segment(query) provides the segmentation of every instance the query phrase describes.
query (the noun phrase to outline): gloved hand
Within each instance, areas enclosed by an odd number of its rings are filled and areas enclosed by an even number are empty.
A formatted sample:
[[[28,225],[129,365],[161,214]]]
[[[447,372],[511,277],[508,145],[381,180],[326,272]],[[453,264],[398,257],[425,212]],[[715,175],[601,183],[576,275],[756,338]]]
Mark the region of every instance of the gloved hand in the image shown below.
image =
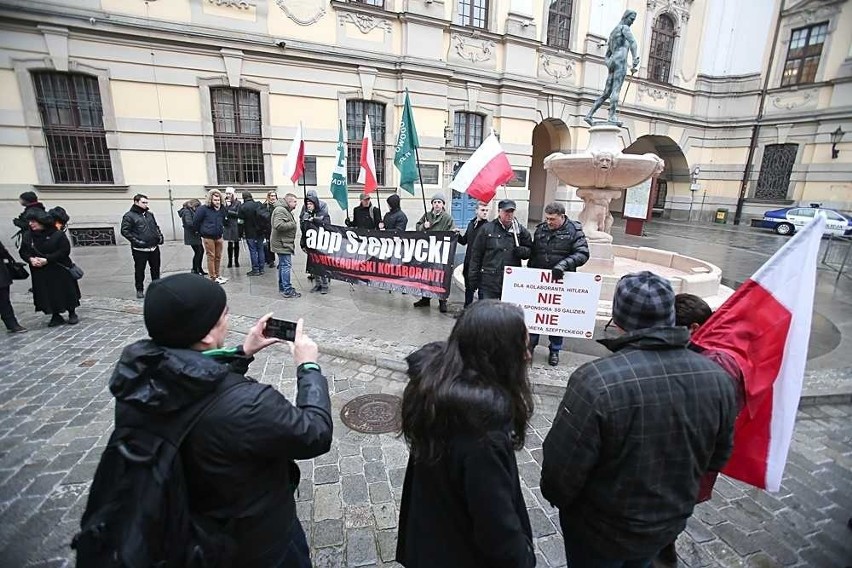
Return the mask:
[[[552,269],[552,275],[554,279],[558,280],[562,280],[565,271],[557,267],[556,267]]]

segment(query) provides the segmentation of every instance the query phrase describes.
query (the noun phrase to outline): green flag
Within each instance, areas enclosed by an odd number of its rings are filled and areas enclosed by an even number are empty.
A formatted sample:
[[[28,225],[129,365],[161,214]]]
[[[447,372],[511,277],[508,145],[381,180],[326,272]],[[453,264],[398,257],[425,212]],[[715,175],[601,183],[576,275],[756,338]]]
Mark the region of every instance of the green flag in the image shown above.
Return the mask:
[[[406,90],[404,107],[400,127],[394,159],[394,164],[400,172],[400,179],[399,186],[414,195],[414,184],[419,176],[416,158],[415,148],[419,147],[419,141],[414,123],[408,91]]]
[[[347,180],[347,161],[343,133],[342,121],[339,122],[339,134],[337,148],[337,159],[333,172],[331,182],[331,190],[333,198],[337,201],[342,210],[347,211],[348,207]]]

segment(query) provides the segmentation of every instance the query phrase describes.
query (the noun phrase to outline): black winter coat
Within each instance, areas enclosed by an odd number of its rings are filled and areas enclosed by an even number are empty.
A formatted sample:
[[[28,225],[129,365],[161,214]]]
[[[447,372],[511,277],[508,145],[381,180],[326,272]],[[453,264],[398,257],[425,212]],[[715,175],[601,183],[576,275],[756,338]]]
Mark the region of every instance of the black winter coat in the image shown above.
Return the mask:
[[[408,219],[406,214],[401,209],[397,208],[398,209],[393,209],[385,214],[383,222],[384,224],[384,230],[389,231],[406,231],[407,229]]]
[[[469,223],[464,234],[458,235],[458,243],[467,247],[463,264],[463,274],[466,287],[470,286],[468,276],[473,246],[480,231],[488,222],[487,220],[481,220],[475,217]]]
[[[184,245],[202,245],[201,238],[195,230],[193,224],[194,222],[195,210],[188,207],[182,207],[178,212],[178,214],[181,219],[183,229],[184,241]]]
[[[128,240],[133,248],[152,248],[164,243],[164,239],[153,213],[134,204],[128,212],[123,215],[121,226],[121,235]]]
[[[239,210],[239,218],[243,220],[243,230],[244,238],[254,240],[262,237],[262,233],[259,224],[258,214],[261,204],[253,199],[246,199],[243,203]]]
[[[682,531],[695,505],[701,476],[709,470],[719,471],[729,458],[733,443],[733,427],[738,411],[735,385],[727,373],[713,361],[686,348],[690,335],[685,327],[660,327],[635,331],[619,337],[600,341],[615,353],[580,366],[570,377],[565,394],[543,445],[541,488],[544,497],[559,509],[562,528],[606,559],[631,559],[651,557]]]
[[[226,211],[225,207],[221,205],[218,210],[211,206],[204,205],[199,206],[196,211],[193,223],[193,227],[198,234],[203,238],[213,239],[217,240],[223,238],[224,226]]]
[[[444,457],[435,464],[418,463],[414,458],[409,458],[403,488],[396,559],[407,568],[451,567],[456,568],[483,568],[490,567],[523,568],[535,566],[535,560],[530,523],[521,490],[516,459],[507,427],[495,428],[482,437],[464,434],[450,441]]]
[[[223,238],[227,241],[235,242],[240,240],[242,231],[241,230],[241,225],[239,222],[239,211],[243,203],[235,198],[230,205],[225,205],[226,214],[225,217],[223,233]]]
[[[382,221],[380,212],[377,207],[373,206],[365,207],[358,205],[353,210],[352,219],[348,218],[345,221],[346,226],[372,230],[377,230]]]
[[[297,520],[293,493],[300,480],[295,460],[312,458],[328,452],[332,438],[331,406],[326,378],[317,370],[299,369],[296,406],[271,386],[244,377],[245,383],[228,390],[201,418],[187,437],[181,452],[192,511],[224,527],[237,542],[236,557],[241,568],[263,568],[279,565],[289,544],[287,534]],[[110,380],[110,389],[117,400],[115,422],[118,427],[123,423],[125,404],[150,414],[151,421],[163,414],[184,408],[210,393],[231,373],[245,374],[252,359],[240,355],[238,350],[218,350],[204,354],[193,350],[162,348],[149,340],[140,340],[125,348]]]
[[[1,241],[0,243],[0,288],[6,288],[10,287],[13,281],[4,259],[6,259],[11,262],[17,260],[8,251]]]
[[[549,269],[558,268],[565,272],[576,272],[577,268],[585,264],[589,258],[589,248],[581,224],[565,217],[563,225],[555,230],[550,230],[546,222],[539,223],[535,229],[532,253],[528,265],[531,268]]]
[[[72,277],[67,269],[73,264],[70,257],[71,245],[65,233],[50,225],[41,231],[28,231],[23,235],[20,251],[21,258],[28,264],[31,277],[35,310],[48,314],[62,313],[79,306],[80,293],[78,282]],[[48,262],[44,267],[33,267],[28,261],[34,257],[45,258]]]
[[[515,225],[519,230],[517,235],[519,245],[516,245],[515,234],[504,228],[499,218],[485,224],[478,233],[471,252],[468,275],[468,282],[473,289],[486,288],[499,293],[502,287],[504,268],[508,266],[521,266],[521,260],[529,258],[533,242],[529,231],[519,223]]]

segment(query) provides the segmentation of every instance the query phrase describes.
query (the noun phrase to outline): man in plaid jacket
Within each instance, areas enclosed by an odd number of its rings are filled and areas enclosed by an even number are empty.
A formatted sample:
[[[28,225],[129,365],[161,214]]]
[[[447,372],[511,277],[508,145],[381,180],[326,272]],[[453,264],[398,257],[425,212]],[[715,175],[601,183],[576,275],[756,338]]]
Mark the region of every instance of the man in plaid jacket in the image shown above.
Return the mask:
[[[667,280],[647,271],[624,276],[617,285],[612,310],[617,336],[600,341],[614,354],[581,366],[573,373],[544,445],[541,487],[544,496],[559,509],[569,566],[587,567],[621,565],[650,566],[655,555],[682,530],[693,511],[701,477],[708,470],[719,471],[730,456],[738,400],[733,382],[716,363],[688,349],[689,330],[675,326],[674,291]]]

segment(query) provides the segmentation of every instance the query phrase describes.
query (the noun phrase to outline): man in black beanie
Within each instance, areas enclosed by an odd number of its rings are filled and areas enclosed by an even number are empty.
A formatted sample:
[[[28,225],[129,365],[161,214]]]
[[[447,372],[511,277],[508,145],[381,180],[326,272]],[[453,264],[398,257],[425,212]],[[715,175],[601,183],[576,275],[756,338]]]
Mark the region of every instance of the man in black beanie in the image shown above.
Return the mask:
[[[718,364],[687,348],[690,333],[686,327],[676,327],[674,290],[667,279],[646,271],[623,276],[616,286],[612,309],[613,336],[600,341],[614,353],[579,367],[569,379],[566,392],[543,445],[541,488],[544,497],[558,509],[567,555],[573,566],[625,565],[650,566],[655,555],[682,531],[695,505],[701,477],[708,470],[719,471],[729,459],[733,443],[733,426],[738,411],[735,385]]]
[[[40,202],[36,193],[32,191],[28,191],[20,194],[19,199],[19,203],[24,209],[17,218],[13,219],[13,223],[19,230],[19,234],[25,232],[29,229],[28,222],[30,216],[36,212],[40,211],[45,212],[45,206]]]
[[[221,396],[200,417],[180,447],[191,513],[222,530],[236,543],[233,560],[243,568],[310,566],[309,551],[304,532],[296,516],[293,488],[299,484],[299,470],[294,460],[312,458],[328,452],[332,437],[331,407],[327,382],[317,363],[318,347],[304,332],[301,318],[290,350],[297,366],[298,390],[294,406],[274,388],[244,376],[255,353],[282,341],[264,336],[264,330],[271,313],[261,317],[246,335],[241,347],[224,349],[229,317],[225,290],[211,281],[195,274],[176,274],[151,283],[144,300],[144,321],[150,337],[126,346],[109,382],[110,389],[116,399],[115,428],[126,426],[130,416],[146,415],[144,422],[154,424],[206,397]]]

